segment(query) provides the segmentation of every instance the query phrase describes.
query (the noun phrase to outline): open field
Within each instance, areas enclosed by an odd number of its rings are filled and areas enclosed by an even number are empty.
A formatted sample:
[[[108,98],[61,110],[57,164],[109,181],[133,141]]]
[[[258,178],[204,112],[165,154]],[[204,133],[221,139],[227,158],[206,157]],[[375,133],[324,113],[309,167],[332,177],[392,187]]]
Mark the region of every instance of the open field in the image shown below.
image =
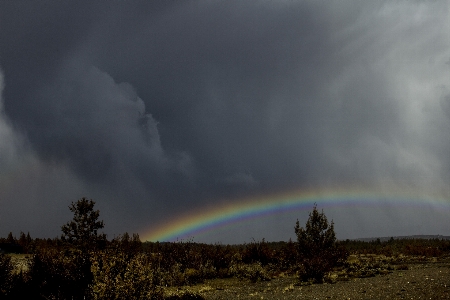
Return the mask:
[[[194,293],[208,300],[231,299],[353,299],[450,299],[450,259],[439,261],[418,262],[406,264],[409,270],[394,270],[384,275],[379,274],[372,277],[360,278],[352,278],[346,281],[340,280],[333,284],[323,283],[325,284],[299,285],[295,276],[278,277],[268,281],[253,283],[232,278],[208,280],[203,284],[190,287],[183,287],[171,290],[173,294]]]
[[[156,299],[204,299],[208,300],[229,299],[362,299],[450,299],[450,256],[446,255],[437,257],[413,255],[407,256],[402,254],[391,256],[380,254],[352,254],[347,259],[346,263],[330,272],[322,284],[315,284],[300,282],[298,276],[291,272],[275,272],[269,268],[265,268],[266,276],[262,276],[254,280],[250,278],[235,276],[230,277],[205,279],[189,285],[160,286],[162,293]],[[21,271],[27,272],[27,262],[31,255],[21,254],[9,254],[16,275]]]

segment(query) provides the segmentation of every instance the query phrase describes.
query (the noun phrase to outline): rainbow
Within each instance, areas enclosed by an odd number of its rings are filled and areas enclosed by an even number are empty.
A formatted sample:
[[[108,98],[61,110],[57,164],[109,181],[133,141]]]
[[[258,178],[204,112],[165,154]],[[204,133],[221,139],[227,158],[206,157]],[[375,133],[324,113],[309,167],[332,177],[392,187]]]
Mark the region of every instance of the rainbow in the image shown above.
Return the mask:
[[[305,190],[246,198],[235,201],[226,202],[212,208],[191,212],[173,219],[147,232],[142,235],[144,241],[173,241],[189,237],[248,220],[294,211],[311,210],[315,202],[321,210],[323,207],[356,206],[378,206],[382,203],[397,206],[414,206],[418,207],[432,204],[440,209],[450,210],[450,199],[441,196],[416,192],[405,192],[405,189],[373,192],[362,189],[334,189],[329,190]]]

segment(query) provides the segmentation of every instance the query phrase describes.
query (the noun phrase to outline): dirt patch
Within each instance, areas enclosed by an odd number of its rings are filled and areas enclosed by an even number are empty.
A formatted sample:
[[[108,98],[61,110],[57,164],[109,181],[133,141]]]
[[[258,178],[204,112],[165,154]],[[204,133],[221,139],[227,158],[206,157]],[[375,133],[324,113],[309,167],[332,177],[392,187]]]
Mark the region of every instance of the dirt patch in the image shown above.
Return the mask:
[[[187,288],[193,291],[198,291],[206,300],[227,299],[353,299],[450,299],[450,263],[434,263],[409,265],[409,270],[397,270],[385,275],[379,275],[367,278],[357,278],[346,281],[339,281],[334,284],[319,284],[300,286],[295,277],[276,278],[266,282],[252,283],[235,279],[219,279],[207,281],[205,284]]]

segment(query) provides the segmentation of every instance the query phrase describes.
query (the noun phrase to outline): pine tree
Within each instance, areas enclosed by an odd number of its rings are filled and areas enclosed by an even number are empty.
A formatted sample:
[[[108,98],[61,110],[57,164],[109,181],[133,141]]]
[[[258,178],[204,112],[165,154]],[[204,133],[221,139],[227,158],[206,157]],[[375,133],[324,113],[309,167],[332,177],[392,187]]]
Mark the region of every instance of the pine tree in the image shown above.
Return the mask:
[[[95,201],[89,200],[83,197],[83,198],[74,203],[73,201],[69,208],[74,214],[73,220],[69,222],[61,227],[63,234],[61,239],[74,245],[83,250],[86,250],[99,247],[100,243],[106,240],[106,236],[103,234],[99,234],[98,230],[104,227],[104,221],[98,221],[99,215],[99,210],[94,210]]]
[[[28,232],[26,237],[27,245],[30,245],[32,243],[32,239],[29,232]]]
[[[10,232],[7,237],[6,242],[11,244],[15,244],[16,242],[16,240],[14,236],[13,238],[12,232]]]
[[[315,282],[322,282],[324,277],[333,267],[346,258],[347,254],[336,246],[336,239],[333,221],[329,224],[324,212],[319,213],[317,209],[317,204],[314,204],[313,211],[309,214],[309,218],[304,228],[299,226],[299,221],[296,222],[295,231],[297,238],[297,249],[302,267],[301,280],[312,280]]]
[[[21,231],[19,237],[18,244],[23,247],[25,248],[26,246],[26,237],[24,233],[24,232]]]

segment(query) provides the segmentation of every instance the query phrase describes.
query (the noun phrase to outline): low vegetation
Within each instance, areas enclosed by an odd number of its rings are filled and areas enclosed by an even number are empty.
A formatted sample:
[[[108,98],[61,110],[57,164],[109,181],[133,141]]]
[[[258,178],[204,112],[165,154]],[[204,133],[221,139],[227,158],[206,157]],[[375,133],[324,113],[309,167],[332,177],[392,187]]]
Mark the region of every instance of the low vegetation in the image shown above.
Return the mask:
[[[203,299],[201,290],[175,288],[195,285],[211,280],[245,281],[249,283],[289,276],[297,277],[297,285],[328,283],[359,277],[368,277],[386,274],[395,270],[407,270],[411,262],[436,260],[450,255],[450,240],[417,239],[362,242],[358,241],[336,241],[333,222],[329,223],[323,211],[319,212],[315,205],[304,228],[297,222],[294,229],[297,237],[297,241],[279,242],[253,241],[243,245],[200,244],[189,241],[166,243],[141,242],[138,235],[126,233],[109,241],[99,230],[105,225],[99,219],[99,212],[94,210],[95,202],[83,198],[69,207],[74,214],[74,219],[62,227],[63,237],[51,239],[32,239],[29,234],[21,233],[18,240],[10,233],[7,238],[0,239],[0,248],[9,253],[0,255],[0,299]]]

